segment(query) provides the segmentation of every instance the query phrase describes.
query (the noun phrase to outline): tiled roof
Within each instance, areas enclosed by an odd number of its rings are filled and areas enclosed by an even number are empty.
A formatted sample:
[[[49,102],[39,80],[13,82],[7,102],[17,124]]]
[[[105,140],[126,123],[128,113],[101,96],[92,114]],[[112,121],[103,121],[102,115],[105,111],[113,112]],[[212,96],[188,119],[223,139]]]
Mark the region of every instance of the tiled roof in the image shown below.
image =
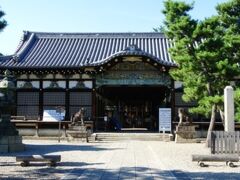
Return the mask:
[[[103,64],[112,59],[119,56],[137,55],[145,56],[166,66],[177,66],[170,57],[167,51],[170,46],[169,40],[162,33],[52,33],[30,32],[26,31],[20,44],[15,54],[9,60],[1,61],[0,59],[0,67],[5,68],[73,68],[85,66],[95,66]]]
[[[11,59],[12,58],[11,54],[10,56],[0,56],[0,63],[4,61],[7,61]]]

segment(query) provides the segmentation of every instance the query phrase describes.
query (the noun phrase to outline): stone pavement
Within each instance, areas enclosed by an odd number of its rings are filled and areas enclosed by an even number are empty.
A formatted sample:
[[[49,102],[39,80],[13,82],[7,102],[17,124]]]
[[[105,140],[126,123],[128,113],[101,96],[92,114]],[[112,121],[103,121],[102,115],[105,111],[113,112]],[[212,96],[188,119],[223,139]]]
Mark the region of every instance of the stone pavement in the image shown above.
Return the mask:
[[[225,166],[225,163],[209,163],[209,167],[201,168],[196,163],[191,161],[191,154],[209,154],[209,149],[205,148],[203,144],[177,144],[173,142],[145,141],[134,141],[102,142],[91,143],[77,142],[72,143],[66,142],[57,143],[56,141],[30,140],[25,140],[24,143],[27,144],[27,151],[20,153],[4,154],[0,154],[0,179],[69,179],[100,179],[104,180],[127,179],[240,179],[240,163],[236,163],[237,167],[233,168]],[[48,167],[43,163],[35,163],[31,166],[27,167],[20,167],[15,161],[15,156],[22,154],[58,154],[62,156],[62,161],[56,168]]]

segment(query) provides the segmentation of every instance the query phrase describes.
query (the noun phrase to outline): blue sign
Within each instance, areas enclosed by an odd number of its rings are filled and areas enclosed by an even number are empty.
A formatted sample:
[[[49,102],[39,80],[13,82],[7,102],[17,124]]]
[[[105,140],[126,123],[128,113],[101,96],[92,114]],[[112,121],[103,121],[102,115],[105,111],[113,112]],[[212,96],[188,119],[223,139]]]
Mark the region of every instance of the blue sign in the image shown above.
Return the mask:
[[[60,111],[52,109],[50,110],[44,110],[43,115],[43,121],[60,121],[64,120],[65,116],[65,111]]]

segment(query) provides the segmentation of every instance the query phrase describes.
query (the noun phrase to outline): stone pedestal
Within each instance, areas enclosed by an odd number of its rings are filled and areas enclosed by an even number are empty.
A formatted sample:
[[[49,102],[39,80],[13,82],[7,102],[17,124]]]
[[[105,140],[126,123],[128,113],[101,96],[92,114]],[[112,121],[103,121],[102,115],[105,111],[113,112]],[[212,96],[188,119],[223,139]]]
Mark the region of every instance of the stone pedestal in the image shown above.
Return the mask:
[[[71,126],[70,127],[66,132],[68,141],[73,141],[86,139],[87,142],[88,140],[88,135],[89,135],[87,130],[85,126],[80,124],[81,123],[77,124],[77,123]]]
[[[185,124],[181,124],[177,126],[176,130],[175,134],[176,132],[175,141],[177,143],[192,143],[196,142],[196,129],[195,131],[196,126],[195,125]]]
[[[16,152],[23,151],[24,151],[25,147],[23,143],[22,145],[22,137],[20,136],[2,136],[4,137],[0,137],[0,153]]]
[[[10,121],[10,116],[8,115],[2,115],[2,117],[0,119],[0,153],[4,153],[13,152],[23,151],[25,148],[24,144],[22,144],[22,138],[18,133],[18,132],[15,127]]]

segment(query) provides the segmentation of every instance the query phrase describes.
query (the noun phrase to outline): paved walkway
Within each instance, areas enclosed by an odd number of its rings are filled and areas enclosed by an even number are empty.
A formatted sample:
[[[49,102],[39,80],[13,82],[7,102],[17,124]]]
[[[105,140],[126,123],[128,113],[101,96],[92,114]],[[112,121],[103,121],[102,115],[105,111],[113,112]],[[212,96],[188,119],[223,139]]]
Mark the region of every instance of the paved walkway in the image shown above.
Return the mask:
[[[223,163],[209,163],[209,167],[203,168],[199,167],[196,163],[191,161],[191,154],[209,154],[209,149],[205,148],[203,144],[177,144],[173,142],[141,141],[126,141],[99,143],[85,143],[79,142],[72,143],[64,142],[58,143],[54,141],[42,141],[25,140],[24,143],[27,144],[27,151],[21,153],[9,154],[0,154],[0,179],[27,178],[38,179],[83,179],[109,180],[122,179],[239,179],[240,175],[240,163],[236,163],[237,167],[233,168],[228,167]],[[36,163],[28,167],[20,167],[15,161],[15,156],[18,154],[60,154],[62,157],[62,161],[56,168],[48,167],[43,163]]]
[[[108,145],[108,150],[100,153],[96,153],[97,156],[93,156],[89,155],[89,159],[87,159],[88,164],[90,164],[88,167],[84,166],[83,167],[74,169],[65,175],[62,179],[109,179],[113,180],[118,179],[151,179],[169,177],[175,177],[169,172],[162,170],[164,166],[160,163],[162,162],[158,160],[157,156],[150,146],[146,146],[146,143],[132,141],[129,142],[112,143]]]

